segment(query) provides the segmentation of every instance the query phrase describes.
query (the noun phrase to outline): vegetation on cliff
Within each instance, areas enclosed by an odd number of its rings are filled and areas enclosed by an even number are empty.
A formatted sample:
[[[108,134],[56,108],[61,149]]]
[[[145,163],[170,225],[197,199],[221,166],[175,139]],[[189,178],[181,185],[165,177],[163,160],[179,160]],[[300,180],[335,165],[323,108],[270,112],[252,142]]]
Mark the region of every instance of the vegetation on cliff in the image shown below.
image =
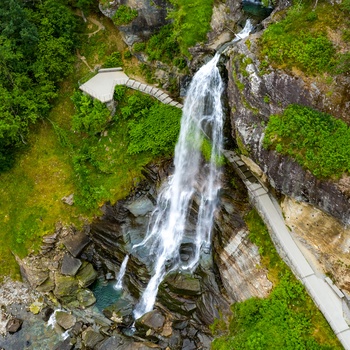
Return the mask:
[[[157,60],[166,63],[170,63],[180,68],[185,68],[186,64],[184,57],[191,57],[189,50],[190,47],[206,40],[206,35],[210,29],[210,23],[212,14],[213,0],[198,0],[189,2],[185,0],[169,0],[172,5],[168,12],[168,17],[172,22],[162,27],[159,32],[154,34],[147,42],[139,43],[135,43],[133,48],[136,53],[142,51],[146,53],[150,61]]]
[[[350,129],[345,122],[337,119],[328,114],[319,112],[310,108],[298,105],[289,105],[284,111],[282,115],[271,115],[265,131],[264,147],[276,150],[278,152],[293,157],[298,163],[311,171],[316,177],[332,177],[339,178],[345,172],[350,172]]]
[[[113,21],[117,26],[124,25],[128,24],[129,23],[138,16],[138,11],[129,7],[125,5],[120,5],[117,10],[113,17]]]
[[[213,6],[213,0],[196,0],[192,1],[182,0],[169,0],[174,7],[174,10],[170,11],[168,16],[173,20],[173,26],[174,30],[173,34],[180,46],[181,51],[184,55],[189,56],[188,48],[200,42],[205,41],[206,35],[210,28],[210,24]]]
[[[269,272],[269,279],[274,282],[274,288],[268,298],[264,299],[253,298],[241,303],[237,303],[232,306],[233,315],[225,335],[213,340],[212,350],[226,350],[230,349],[241,350],[273,349],[280,350],[334,350],[342,348],[328,324],[307,293],[301,283],[294,277],[289,269],[279,256],[271,240],[267,229],[256,211],[252,211],[247,215],[246,220],[250,233],[249,238],[259,247],[259,251],[262,257],[262,267],[267,268]],[[225,328],[224,322],[218,320],[212,327],[214,332],[222,333]]]
[[[337,4],[331,5],[326,3],[320,3],[314,8],[314,1],[296,1],[294,5],[289,9],[283,19],[270,25],[264,32],[260,42],[263,65],[271,64],[280,68],[297,68],[309,75],[314,75],[326,72],[333,74],[346,73],[350,71],[350,49],[348,37],[349,35],[349,19],[350,11],[347,10],[348,6],[346,1],[342,4]],[[267,57],[268,62],[264,61]]]

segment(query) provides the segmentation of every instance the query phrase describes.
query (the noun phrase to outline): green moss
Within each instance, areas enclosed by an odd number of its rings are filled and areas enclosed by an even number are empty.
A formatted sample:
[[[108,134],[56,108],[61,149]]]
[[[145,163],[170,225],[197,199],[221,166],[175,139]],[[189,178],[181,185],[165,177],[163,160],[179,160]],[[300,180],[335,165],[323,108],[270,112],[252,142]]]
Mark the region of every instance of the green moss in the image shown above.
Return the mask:
[[[133,47],[133,51],[136,52],[140,52],[145,51],[146,45],[146,43],[142,42],[138,42],[134,44]]]
[[[251,42],[248,38],[245,42],[246,45],[249,51],[251,48]]]
[[[242,94],[241,99],[242,99],[242,103],[245,107],[246,108],[252,111],[254,115],[257,115],[259,113],[259,109],[256,108],[250,105],[250,104],[244,96]]]
[[[264,98],[264,102],[266,103],[270,103],[270,97],[267,95],[265,95]]]
[[[333,177],[338,178],[345,172],[350,172],[350,129],[345,122],[336,119],[328,114],[319,112],[310,108],[298,105],[291,105],[287,107],[282,115],[272,115],[265,131],[264,146],[286,155],[292,156],[300,164],[311,171],[316,177]]]
[[[248,157],[250,156],[250,152],[249,148],[246,147],[243,142],[240,136],[236,130],[236,137],[235,137],[238,148],[240,152],[240,154],[244,155]]]
[[[240,92],[242,92],[243,91],[245,87],[244,83],[243,83],[238,79],[237,74],[235,70],[232,71],[232,76],[235,83]]]

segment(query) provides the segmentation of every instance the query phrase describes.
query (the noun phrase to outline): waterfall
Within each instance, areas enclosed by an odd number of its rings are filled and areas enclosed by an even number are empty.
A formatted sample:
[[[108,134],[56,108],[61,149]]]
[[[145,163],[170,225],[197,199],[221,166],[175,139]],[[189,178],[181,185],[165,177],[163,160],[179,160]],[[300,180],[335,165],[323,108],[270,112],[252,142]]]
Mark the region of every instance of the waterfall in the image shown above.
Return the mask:
[[[220,171],[217,166],[219,160],[222,141],[223,117],[221,99],[223,84],[218,70],[216,66],[220,56],[216,55],[212,60],[205,65],[195,74],[189,88],[183,110],[180,135],[175,150],[175,171],[159,195],[156,208],[151,217],[148,231],[143,241],[134,247],[144,246],[149,249],[149,254],[155,257],[152,276],[139,302],[135,307],[134,314],[135,319],[152,310],[155,300],[159,285],[167,273],[180,269],[192,271],[197,265],[200,257],[201,246],[210,246],[210,238],[217,199],[217,194],[220,187],[219,177]],[[197,224],[195,228],[189,234],[187,227],[191,205],[195,199],[195,195],[199,196]],[[181,260],[180,251],[181,245],[186,243],[191,245],[191,257],[186,261]],[[203,142],[209,150],[204,163],[202,154]]]
[[[114,287],[114,289],[118,290],[122,289],[123,280],[125,273],[127,264],[129,257],[129,255],[126,255],[123,261],[121,266],[117,277],[117,281]]]
[[[134,318],[137,319],[153,309],[159,286],[168,272],[182,270],[193,271],[199,263],[201,251],[209,254],[213,221],[217,201],[217,197],[220,186],[220,152],[222,148],[223,128],[223,114],[221,100],[223,89],[223,83],[217,65],[220,56],[219,52],[214,58],[205,65],[195,74],[188,90],[183,110],[180,133],[176,147],[174,160],[175,170],[174,174],[170,177],[158,196],[156,208],[152,214],[147,232],[143,241],[132,248],[136,249],[141,246],[149,250],[149,255],[154,262],[152,268],[152,276],[142,296],[134,310]],[[235,41],[248,36],[252,28],[249,19],[246,26],[236,37]],[[197,209],[196,223],[191,222],[190,213],[193,203]],[[188,253],[185,260],[180,252],[185,250]]]

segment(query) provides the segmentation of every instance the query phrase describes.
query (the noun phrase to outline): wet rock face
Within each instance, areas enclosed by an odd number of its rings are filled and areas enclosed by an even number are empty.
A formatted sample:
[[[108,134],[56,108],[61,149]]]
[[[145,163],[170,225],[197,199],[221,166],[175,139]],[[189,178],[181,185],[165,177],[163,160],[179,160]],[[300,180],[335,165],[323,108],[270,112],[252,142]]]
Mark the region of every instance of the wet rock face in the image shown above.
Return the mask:
[[[291,158],[279,155],[274,151],[268,151],[263,148],[262,143],[264,135],[264,130],[271,114],[280,114],[289,104],[296,103],[311,107],[324,112],[329,112],[334,116],[345,120],[350,113],[349,107],[328,98],[315,83],[311,84],[300,77],[280,71],[271,69],[268,73],[264,73],[259,69],[260,63],[253,52],[257,52],[257,40],[260,35],[253,35],[249,37],[250,44],[248,49],[245,41],[240,42],[230,51],[227,67],[229,80],[227,90],[231,114],[232,136],[237,142],[244,154],[252,158],[260,167],[266,175],[270,185],[279,192],[313,205],[339,219],[346,224],[350,224],[350,205],[349,184],[345,181],[334,182],[330,181],[322,181],[315,178],[309,171],[305,170]]]

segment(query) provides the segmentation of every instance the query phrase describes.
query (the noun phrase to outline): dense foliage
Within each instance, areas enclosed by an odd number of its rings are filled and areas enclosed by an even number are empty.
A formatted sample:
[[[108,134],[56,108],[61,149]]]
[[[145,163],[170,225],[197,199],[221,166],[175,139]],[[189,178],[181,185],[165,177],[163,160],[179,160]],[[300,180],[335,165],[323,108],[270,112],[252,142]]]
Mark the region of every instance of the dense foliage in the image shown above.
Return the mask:
[[[347,20],[341,18],[341,11],[337,5],[333,5],[332,11],[338,15],[330,14],[329,5],[320,4],[313,10],[313,1],[298,1],[289,9],[285,18],[278,22],[270,25],[264,32],[261,41],[261,55],[262,59],[268,58],[271,63],[283,67],[291,68],[295,67],[309,75],[313,75],[326,72],[333,73],[344,73],[350,71],[350,66],[349,55],[345,50],[339,51],[337,46],[330,40],[331,36],[327,32],[335,32],[339,27],[343,27]],[[335,41],[339,43],[339,39]]]
[[[57,83],[71,72],[74,52],[77,45],[77,21],[72,12],[63,1],[45,0],[38,2],[30,2],[18,0],[0,1],[0,108],[1,112],[0,119],[0,170],[7,169],[11,162],[13,149],[24,144],[30,125],[46,115],[50,108],[50,102],[56,95]]]
[[[185,60],[180,58],[180,48],[178,43],[176,39],[173,35],[173,25],[169,24],[162,27],[159,32],[153,35],[149,40],[146,45],[145,50],[150,60],[160,60],[166,63],[172,63],[180,68],[184,68],[186,64]]]
[[[104,130],[111,118],[110,113],[105,104],[96,99],[92,99],[91,97],[80,92],[75,92],[72,99],[76,108],[76,113],[72,117],[72,128],[74,131],[83,132],[93,135],[99,133]]]
[[[244,302],[233,304],[232,309],[233,315],[229,327],[228,334],[215,339],[212,345],[212,350],[263,350],[267,349],[286,350],[331,350],[342,349],[325,320],[307,294],[303,286],[292,274],[288,268],[279,257],[271,241],[266,228],[256,212],[252,211],[248,215],[246,219],[250,232],[250,239],[259,246],[263,266],[269,269],[269,278],[275,282],[275,287],[267,299],[252,298]],[[218,328],[220,322],[217,322],[213,330]]]
[[[345,172],[350,170],[350,129],[345,122],[336,119],[328,114],[319,112],[304,106],[296,105],[291,105],[287,107],[282,115],[272,115],[266,129],[264,142],[264,146],[275,150],[283,154],[292,156],[297,162],[311,171],[315,176],[322,177],[328,177],[332,176],[339,177]]]
[[[132,154],[136,154],[147,151],[152,153],[152,155],[168,154],[172,153],[179,134],[180,125],[181,111],[177,108],[159,103],[158,103],[151,106],[148,110],[146,116],[137,121],[130,121],[128,124],[130,140],[130,144],[128,148],[128,153]]]
[[[129,7],[125,5],[120,5],[117,10],[116,12],[113,16],[113,22],[118,26],[125,25],[129,23],[138,16],[138,11]]]
[[[174,7],[173,10],[169,12],[169,18],[173,19],[173,26],[174,30],[173,34],[180,46],[181,51],[184,55],[189,56],[188,48],[198,43],[206,40],[206,35],[210,28],[210,23],[212,14],[213,0],[195,0],[191,1],[185,0],[169,0]]]
[[[73,100],[76,112],[72,120],[72,129],[81,132],[81,137],[70,135],[67,142],[64,131],[56,128],[57,136],[72,149],[76,186],[75,201],[77,205],[88,210],[96,207],[103,200],[110,196],[107,185],[109,177],[115,180],[114,186],[118,188],[115,173],[119,176],[119,181],[124,181],[124,177],[132,177],[130,169],[134,168],[135,172],[156,156],[172,154],[178,135],[180,126],[181,110],[170,106],[164,105],[148,95],[128,89],[124,86],[116,86],[114,97],[118,104],[115,115],[112,119],[108,110],[104,104],[78,92],[74,93]]]
[[[137,154],[141,152],[149,152],[154,156],[158,155],[171,154],[174,149],[180,129],[181,110],[171,106],[165,105],[154,99],[137,91],[126,94],[126,88],[117,86],[115,96],[119,101],[119,117],[124,120],[128,120],[128,131],[130,142],[128,148],[128,154]]]

